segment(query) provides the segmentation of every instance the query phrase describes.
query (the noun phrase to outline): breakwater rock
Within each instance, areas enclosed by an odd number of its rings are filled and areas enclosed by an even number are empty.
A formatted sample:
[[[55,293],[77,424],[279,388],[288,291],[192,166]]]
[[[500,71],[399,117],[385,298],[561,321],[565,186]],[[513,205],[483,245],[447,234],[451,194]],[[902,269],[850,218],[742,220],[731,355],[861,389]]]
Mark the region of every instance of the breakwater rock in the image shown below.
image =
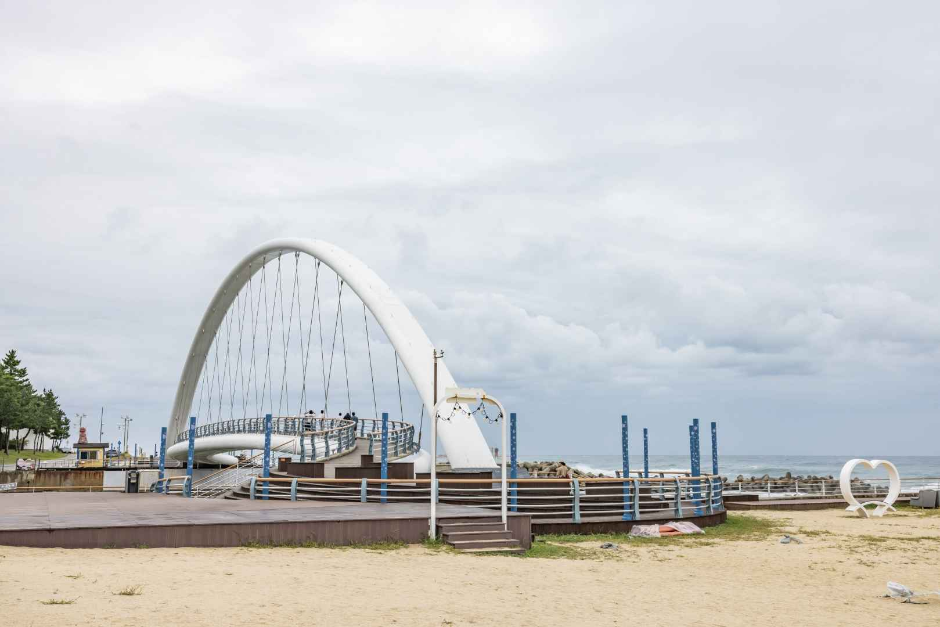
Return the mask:
[[[583,471],[570,467],[563,461],[540,461],[536,462],[520,462],[517,467],[527,472],[529,477],[556,478],[573,478],[590,477],[588,478],[611,476],[600,473],[597,474]]]

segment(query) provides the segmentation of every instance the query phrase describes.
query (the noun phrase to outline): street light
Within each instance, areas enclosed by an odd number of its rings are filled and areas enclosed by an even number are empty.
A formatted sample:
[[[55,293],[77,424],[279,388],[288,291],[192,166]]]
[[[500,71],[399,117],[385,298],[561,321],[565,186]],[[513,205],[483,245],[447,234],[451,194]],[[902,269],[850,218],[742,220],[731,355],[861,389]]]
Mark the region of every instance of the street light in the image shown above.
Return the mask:
[[[508,500],[507,477],[507,415],[501,403],[495,398],[486,394],[484,390],[477,388],[446,388],[444,398],[435,404],[431,418],[431,492],[431,508],[429,536],[433,541],[436,537],[437,501],[437,474],[436,469],[437,447],[437,422],[439,415],[439,410],[442,405],[449,402],[457,403],[464,402],[488,403],[496,406],[499,411],[501,423],[502,452],[501,467],[501,519],[505,530],[507,523],[507,504]]]

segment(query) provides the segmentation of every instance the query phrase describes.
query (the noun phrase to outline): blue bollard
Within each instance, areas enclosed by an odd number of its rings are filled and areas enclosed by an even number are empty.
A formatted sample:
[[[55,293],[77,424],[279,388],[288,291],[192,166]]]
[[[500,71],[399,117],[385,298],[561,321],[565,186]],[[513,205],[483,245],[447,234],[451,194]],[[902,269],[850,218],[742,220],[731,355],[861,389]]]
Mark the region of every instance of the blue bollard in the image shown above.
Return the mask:
[[[165,485],[163,484],[165,477],[165,459],[166,449],[167,427],[163,427],[161,431],[159,465],[158,488],[157,492],[161,492],[165,490]]]
[[[516,413],[512,412],[510,415],[510,449],[511,465],[509,478],[512,480],[510,494],[510,511],[518,512],[517,501],[517,485],[515,481],[517,478],[517,438]]]
[[[187,483],[189,487],[184,494],[186,496],[190,496],[193,476],[195,439],[196,419],[195,415],[190,417],[189,432],[189,436],[187,460]]]
[[[698,419],[693,419],[693,424],[689,426],[690,442],[690,472],[693,477],[697,477],[701,475],[700,460],[699,433],[699,423]],[[691,482],[693,503],[695,507],[693,512],[698,516],[703,514],[701,498],[701,485],[700,480],[696,479]]]
[[[717,435],[717,422],[711,422],[712,459],[712,474],[717,475],[719,474],[718,467],[718,458]]]
[[[648,433],[648,429],[644,427],[643,432],[644,460],[644,477],[649,479],[649,456]]]
[[[272,414],[266,414],[264,423],[265,433],[263,460],[262,478],[270,478],[271,447],[272,429]],[[265,480],[262,485],[262,498],[268,501],[269,489],[269,483]]]
[[[382,430],[381,453],[381,479],[384,480],[388,479],[388,413],[382,412]],[[387,503],[387,488],[388,484],[383,482],[381,485],[381,503]]]
[[[631,499],[629,484],[630,471],[629,464],[629,449],[628,426],[628,415],[622,415],[622,430],[621,434],[622,440],[623,505],[624,512],[623,516],[623,520],[633,520],[632,514]]]

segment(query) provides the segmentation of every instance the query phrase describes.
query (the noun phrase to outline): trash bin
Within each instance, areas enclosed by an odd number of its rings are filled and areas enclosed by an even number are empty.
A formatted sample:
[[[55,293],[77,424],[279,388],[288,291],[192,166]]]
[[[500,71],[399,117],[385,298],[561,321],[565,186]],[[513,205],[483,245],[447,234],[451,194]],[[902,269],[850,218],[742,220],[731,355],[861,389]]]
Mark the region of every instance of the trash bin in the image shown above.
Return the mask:
[[[126,478],[125,493],[138,493],[139,487],[139,477],[140,473],[136,470],[129,470],[126,474]]]

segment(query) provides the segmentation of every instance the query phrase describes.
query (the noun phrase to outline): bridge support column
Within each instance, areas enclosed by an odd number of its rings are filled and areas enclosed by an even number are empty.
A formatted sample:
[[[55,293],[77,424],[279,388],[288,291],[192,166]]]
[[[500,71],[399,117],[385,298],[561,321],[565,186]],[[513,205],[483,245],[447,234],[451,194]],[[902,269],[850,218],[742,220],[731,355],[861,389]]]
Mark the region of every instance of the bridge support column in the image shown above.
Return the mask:
[[[388,479],[388,413],[382,412],[382,430],[381,453],[381,478],[384,480]],[[381,485],[381,503],[387,503],[387,488],[388,484],[383,482]]]
[[[271,447],[272,431],[272,414],[266,414],[264,423],[265,433],[263,461],[262,478],[270,478]],[[269,483],[265,480],[262,484],[262,498],[268,501],[269,489]]]
[[[191,416],[189,424],[189,437],[187,459],[187,473],[186,488],[184,494],[184,496],[190,497],[193,475],[195,438],[196,420],[196,416]]]
[[[167,438],[167,427],[163,427],[161,431],[159,465],[158,487],[157,492],[161,492],[166,489],[164,483],[165,477],[166,440]]]
[[[510,444],[511,466],[509,473],[510,479],[513,480],[512,487],[510,494],[510,510],[514,512],[518,512],[517,501],[517,485],[515,481],[517,477],[517,433],[516,412],[510,413]]]

